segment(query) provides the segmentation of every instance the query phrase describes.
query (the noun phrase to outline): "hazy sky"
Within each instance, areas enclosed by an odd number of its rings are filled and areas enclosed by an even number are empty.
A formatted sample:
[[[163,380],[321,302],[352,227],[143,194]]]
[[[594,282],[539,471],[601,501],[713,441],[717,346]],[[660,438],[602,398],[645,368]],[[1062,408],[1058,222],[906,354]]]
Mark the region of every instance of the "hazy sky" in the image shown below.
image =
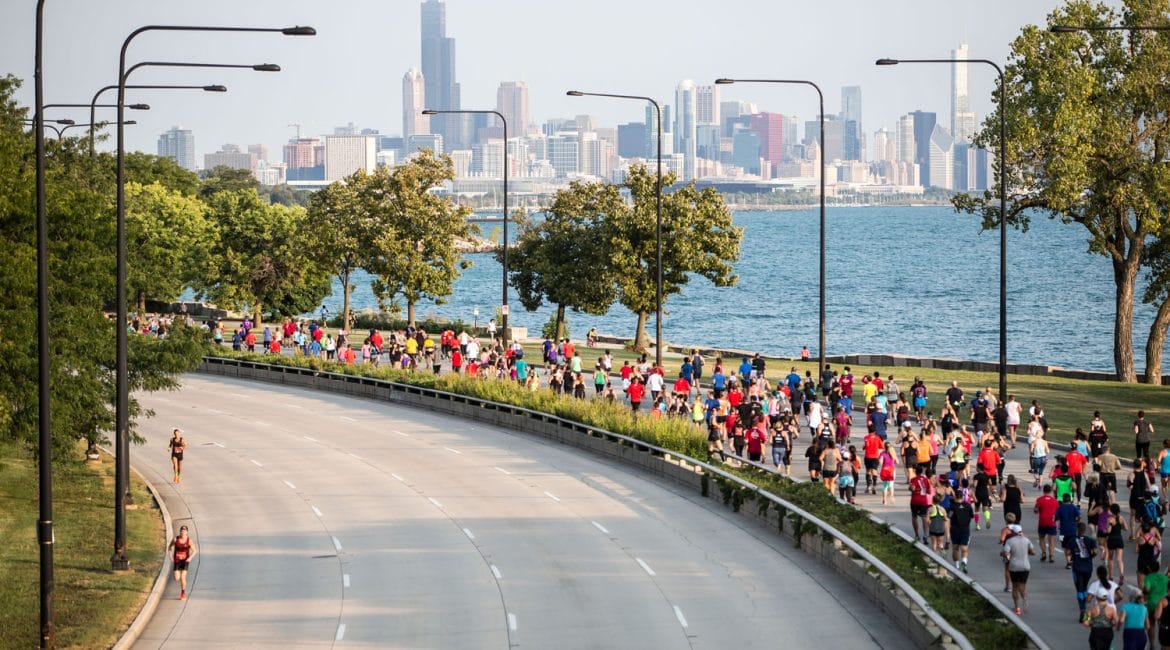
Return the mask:
[[[892,130],[898,116],[915,109],[938,111],[941,124],[949,124],[949,66],[942,65],[874,67],[875,58],[945,58],[958,43],[969,43],[971,57],[1003,61],[1024,24],[1042,24],[1058,0],[819,0],[811,2],[748,0],[596,0],[586,3],[563,0],[448,0],[447,33],[456,39],[456,68],[464,108],[493,108],[500,80],[527,81],[533,121],[590,113],[606,126],[642,119],[643,106],[631,101],[565,97],[566,89],[650,95],[673,105],[676,84],[687,77],[703,85],[720,76],[812,79],[825,89],[827,113],[837,113],[843,84],[863,87],[863,127],[868,134],[884,125]],[[284,37],[277,34],[206,34],[146,33],[130,47],[129,61],[162,60],[219,63],[279,63],[285,71],[277,74],[229,70],[143,69],[130,79],[138,83],[225,84],[228,94],[175,91],[138,92],[129,98],[151,104],[152,111],[130,113],[140,124],[127,128],[129,148],[155,152],[157,135],[176,124],[194,130],[198,158],[225,143],[267,143],[271,159],[280,160],[280,147],[295,131],[286,124],[302,123],[305,135],[321,134],[348,123],[394,135],[401,132],[401,79],[407,68],[420,67],[419,0],[203,0],[198,3],[156,0],[48,0],[45,13],[46,102],[88,102],[96,88],[116,82],[119,45],[130,31],[145,24],[273,26],[312,25],[319,31],[315,38]],[[18,98],[31,105],[35,0],[0,1],[0,73],[11,72],[27,81]],[[801,86],[724,86],[722,98],[757,101],[760,109],[813,118],[816,94]],[[972,105],[981,120],[988,109],[995,76],[988,66],[971,66]],[[83,123],[88,114],[57,112],[48,117],[70,116]]]

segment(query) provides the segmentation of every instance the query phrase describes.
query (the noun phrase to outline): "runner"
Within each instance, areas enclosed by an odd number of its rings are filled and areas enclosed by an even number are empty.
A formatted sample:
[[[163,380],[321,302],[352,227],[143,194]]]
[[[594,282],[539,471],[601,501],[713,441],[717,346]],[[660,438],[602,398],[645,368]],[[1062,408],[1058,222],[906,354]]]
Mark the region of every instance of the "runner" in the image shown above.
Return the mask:
[[[1037,498],[1033,511],[1038,515],[1038,536],[1041,553],[1041,562],[1047,561],[1054,564],[1055,550],[1055,539],[1058,532],[1056,524],[1056,514],[1060,505],[1052,494],[1052,486],[1047,484],[1043,486],[1042,495]]]
[[[935,494],[932,498],[932,502],[928,512],[928,529],[930,537],[930,545],[933,550],[941,555],[949,537],[949,523],[948,512],[942,507],[942,498],[940,494]]]
[[[927,534],[929,529],[928,514],[933,495],[931,482],[923,473],[919,473],[914,465],[910,465],[906,469],[910,479],[912,525],[915,539],[920,540],[925,544],[930,543]]]
[[[178,428],[173,429],[173,436],[168,442],[168,448],[171,453],[171,457],[173,468],[173,482],[177,483],[181,482],[181,473],[186,443],[185,439],[182,435],[182,431]]]
[[[1135,457],[1149,457],[1149,449],[1152,435],[1155,431],[1153,424],[1148,421],[1143,410],[1139,410],[1137,414],[1137,419],[1134,421],[1133,428],[1135,436]]]
[[[182,525],[178,534],[168,545],[168,551],[172,551],[173,575],[174,579],[179,582],[181,587],[180,600],[186,600],[187,580],[189,564],[198,552],[195,543],[188,537],[188,526]]]
[[[1089,643],[1091,650],[1109,650],[1112,646],[1114,634],[1113,628],[1117,622],[1117,612],[1115,607],[1107,601],[1095,599],[1088,607],[1084,616],[1083,625],[1090,628]]]
[[[1015,614],[1020,615],[1028,608],[1027,599],[1027,582],[1030,570],[1030,563],[1029,556],[1035,555],[1035,547],[1020,529],[1011,535],[1004,541],[1002,553],[1010,579],[1012,596]]]
[[[896,476],[896,454],[892,443],[887,442],[884,449],[879,457],[879,478],[881,482],[882,496],[882,505],[895,505],[894,491],[894,487]]]
[[[1149,614],[1148,609],[1144,601],[1144,595],[1141,589],[1135,588],[1129,591],[1124,603],[1119,609],[1118,618],[1118,627],[1122,630],[1123,640],[1124,650],[1144,650],[1148,639]]]
[[[878,485],[878,473],[880,465],[880,457],[883,450],[883,444],[881,439],[876,434],[870,427],[863,441],[866,488],[866,494],[876,494]]]
[[[952,556],[955,566],[964,572],[968,573],[968,561],[971,530],[971,523],[975,516],[975,512],[969,498],[961,497],[952,500],[949,522]],[[962,488],[965,494],[969,497],[968,483],[966,479],[962,479]]]
[[[1093,569],[1093,559],[1097,554],[1097,544],[1093,538],[1085,534],[1087,530],[1086,525],[1082,523],[1077,525],[1077,533],[1070,538],[1071,542],[1067,544],[1070,556],[1070,562],[1080,617],[1083,621],[1086,612],[1089,583],[1092,577]]]

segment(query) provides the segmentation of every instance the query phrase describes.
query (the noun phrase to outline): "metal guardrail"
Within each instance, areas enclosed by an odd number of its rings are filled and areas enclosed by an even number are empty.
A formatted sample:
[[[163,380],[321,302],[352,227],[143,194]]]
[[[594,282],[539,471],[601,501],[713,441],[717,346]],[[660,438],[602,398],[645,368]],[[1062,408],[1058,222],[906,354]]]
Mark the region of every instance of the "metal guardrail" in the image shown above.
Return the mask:
[[[435,389],[349,374],[217,357],[204,357],[204,364],[272,370],[284,374],[308,375],[364,385],[380,385],[409,394],[423,395],[445,400],[478,405],[482,407],[549,422],[590,435],[601,435],[610,440],[617,441],[658,456],[677,458],[714,476],[718,476],[784,508],[828,534],[883,575],[887,579],[963,650],[973,650],[975,646],[940,614],[908,583],[888,566],[862,546],[826,522],[796,505],[741,478],[700,460],[631,437],[531,409]],[[1029,636],[1034,642],[1038,637],[1032,632]],[[1041,642],[1038,647],[1048,648]]]

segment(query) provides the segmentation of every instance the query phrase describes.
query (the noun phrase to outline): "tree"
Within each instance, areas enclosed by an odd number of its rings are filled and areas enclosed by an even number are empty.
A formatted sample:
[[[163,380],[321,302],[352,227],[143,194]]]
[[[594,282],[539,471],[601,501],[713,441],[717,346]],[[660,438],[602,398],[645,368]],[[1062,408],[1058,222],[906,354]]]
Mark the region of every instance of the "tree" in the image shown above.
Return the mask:
[[[227,191],[254,190],[259,191],[260,186],[250,170],[235,168],[219,165],[203,173],[202,180],[199,186],[199,197],[206,200],[220,192]]]
[[[370,215],[373,232],[370,243],[370,257],[366,270],[374,274],[373,291],[383,309],[395,310],[397,297],[401,295],[407,306],[407,320],[412,326],[415,322],[415,305],[427,297],[441,304],[452,291],[454,282],[461,270],[470,266],[457,249],[456,242],[473,236],[479,229],[466,220],[472,211],[432,192],[454,177],[454,168],[449,156],[437,156],[425,149],[421,155],[389,172],[382,168],[376,170],[358,192],[358,201],[362,211]]]
[[[737,281],[731,263],[737,261],[744,229],[733,225],[731,213],[720,194],[712,188],[699,191],[692,182],[662,196],[662,292],[664,305],[669,296],[680,293],[693,274],[705,278],[717,286],[733,286]],[[614,213],[606,219],[605,240],[618,290],[618,301],[637,315],[634,349],[644,350],[647,346],[646,321],[656,306],[656,198],[657,176],[642,166],[632,166],[624,184],[632,199],[632,209]],[[663,193],[675,184],[677,176],[672,171],[663,177]]]
[[[309,254],[305,237],[307,216],[304,209],[265,204],[253,188],[216,193],[209,200],[209,216],[217,228],[197,286],[200,295],[221,306],[239,310],[249,309],[258,327],[265,309],[277,315],[297,314],[312,310],[328,292],[327,271],[322,270]]]
[[[520,234],[515,244],[509,246],[509,283],[517,290],[521,303],[527,311],[534,311],[546,302],[556,305],[553,330],[555,339],[563,337],[566,308],[595,315],[604,315],[616,299],[616,283],[609,264],[609,254],[604,237],[607,218],[629,210],[616,185],[572,181],[569,188],[555,192],[552,204],[539,223],[528,220],[521,221]],[[495,254],[496,259],[502,262],[504,251],[500,247]]]
[[[206,257],[211,228],[205,217],[205,207],[202,202],[166,188],[156,182],[146,186],[132,182],[126,185],[126,217],[128,258],[132,261],[128,266],[127,284],[139,312],[145,311],[147,298],[171,301],[196,280],[199,261]]]
[[[1139,272],[1148,238],[1164,229],[1170,191],[1170,173],[1165,162],[1170,142],[1170,95],[1162,90],[1170,70],[1170,41],[1164,33],[1135,32],[1054,33],[1029,25],[1013,43],[1006,74],[1006,103],[996,97],[997,111],[988,117],[974,143],[981,147],[998,146],[999,111],[1006,112],[1009,204],[1006,222],[1025,229],[1035,213],[1083,227],[1088,235],[1088,252],[1106,257],[1112,265],[1115,286],[1114,349],[1115,372],[1120,381],[1136,382],[1133,352],[1133,309]],[[1048,16],[1049,25],[1105,26],[1114,24],[1157,25],[1170,23],[1170,15],[1163,3],[1126,0],[1122,12],[1084,0],[1072,0]],[[953,200],[956,210],[981,214],[984,230],[999,227],[998,189],[979,196],[959,195]]]
[[[372,179],[364,170],[359,170],[345,179],[332,183],[312,196],[308,208],[308,246],[310,252],[321,266],[332,271],[340,281],[343,293],[342,324],[348,329],[350,321],[350,298],[353,286],[350,280],[353,272],[361,268],[373,233],[369,215],[358,200],[358,195]]]

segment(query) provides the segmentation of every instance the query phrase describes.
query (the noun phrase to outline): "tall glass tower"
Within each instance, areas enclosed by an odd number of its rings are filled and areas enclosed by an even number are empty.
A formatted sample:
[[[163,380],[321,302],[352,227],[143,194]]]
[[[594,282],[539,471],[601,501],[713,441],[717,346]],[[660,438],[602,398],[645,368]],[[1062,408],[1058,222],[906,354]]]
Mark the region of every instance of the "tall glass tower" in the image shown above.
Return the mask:
[[[446,36],[445,4],[440,0],[425,0],[421,5],[421,58],[425,92],[425,103],[427,108],[441,110],[456,110],[460,108],[460,86],[455,81],[455,40]],[[447,149],[457,149],[469,146],[469,122],[464,115],[436,115],[431,121],[431,133],[442,135]]]

